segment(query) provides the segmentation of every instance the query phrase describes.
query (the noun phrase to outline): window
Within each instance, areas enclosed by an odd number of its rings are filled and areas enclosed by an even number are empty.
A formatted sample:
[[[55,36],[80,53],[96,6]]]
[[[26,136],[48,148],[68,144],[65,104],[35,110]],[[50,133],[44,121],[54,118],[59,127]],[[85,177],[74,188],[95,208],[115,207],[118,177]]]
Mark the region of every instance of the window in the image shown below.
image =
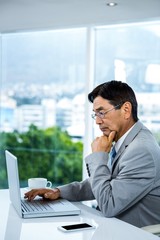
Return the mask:
[[[85,77],[86,31],[85,28],[54,31],[45,31],[21,33],[10,33],[2,35],[2,59],[1,100],[0,120],[1,144],[1,162],[5,167],[4,160],[4,149],[8,149],[18,157],[19,163],[21,184],[25,186],[27,178],[39,176],[46,177],[53,182],[54,185],[67,183],[69,180],[82,180],[82,156],[83,152],[84,116],[84,99]],[[7,187],[5,171],[3,167],[0,171],[2,187]]]
[[[127,24],[120,25],[101,27],[95,29],[96,56],[95,65],[95,86],[105,81],[114,79],[127,82],[135,91],[139,105],[139,118],[155,134],[160,130],[160,103],[158,100],[160,93],[160,22],[147,22],[143,23]]]
[[[53,186],[66,183],[73,181],[82,179],[82,153],[85,157],[90,151],[90,147],[93,136],[99,135],[99,130],[90,116],[92,108],[92,104],[88,103],[86,95],[94,86],[113,79],[125,81],[133,88],[136,94],[139,105],[139,117],[151,130],[155,135],[160,145],[160,104],[158,100],[160,92],[160,22],[147,22],[141,23],[117,25],[88,28],[83,28],[60,30],[2,34],[0,44],[0,70],[1,74],[0,81],[0,135],[1,139],[0,146],[0,188],[7,187],[4,153],[4,149],[8,149],[18,156],[20,172],[21,185],[25,187],[28,177],[42,176],[53,182]],[[83,173],[83,177],[86,177],[85,169],[84,165]]]

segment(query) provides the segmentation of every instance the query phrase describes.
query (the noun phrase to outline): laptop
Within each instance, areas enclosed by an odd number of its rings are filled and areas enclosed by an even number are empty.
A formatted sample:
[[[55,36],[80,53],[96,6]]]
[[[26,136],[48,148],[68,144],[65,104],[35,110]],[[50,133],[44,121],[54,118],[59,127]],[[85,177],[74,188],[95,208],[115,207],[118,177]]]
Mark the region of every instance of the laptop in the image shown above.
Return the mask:
[[[19,179],[18,166],[17,157],[7,150],[5,150],[6,163],[7,167],[7,171],[9,188],[10,198],[11,202],[19,215],[22,218],[30,218],[47,217],[60,216],[79,215],[81,211],[81,210],[69,201],[64,199],[60,199],[52,201],[50,200],[43,200],[42,198],[38,197],[32,201],[28,201],[27,199],[23,199],[23,197],[21,197],[21,193]]]

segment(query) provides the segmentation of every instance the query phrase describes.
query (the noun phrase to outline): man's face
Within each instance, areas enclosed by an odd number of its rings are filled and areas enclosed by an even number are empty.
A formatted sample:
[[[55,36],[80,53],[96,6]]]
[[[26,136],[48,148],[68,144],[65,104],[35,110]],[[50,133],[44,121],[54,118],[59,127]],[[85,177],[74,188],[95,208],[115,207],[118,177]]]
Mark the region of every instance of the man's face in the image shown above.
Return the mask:
[[[114,106],[109,103],[109,101],[99,96],[95,98],[93,102],[93,111],[97,114],[95,120],[97,125],[99,125],[100,130],[104,133],[102,134],[108,137],[111,131],[115,131],[116,132],[115,139],[113,139],[117,141],[126,131],[126,124],[127,122],[125,118],[126,118],[124,109],[123,105],[120,109],[115,109]]]

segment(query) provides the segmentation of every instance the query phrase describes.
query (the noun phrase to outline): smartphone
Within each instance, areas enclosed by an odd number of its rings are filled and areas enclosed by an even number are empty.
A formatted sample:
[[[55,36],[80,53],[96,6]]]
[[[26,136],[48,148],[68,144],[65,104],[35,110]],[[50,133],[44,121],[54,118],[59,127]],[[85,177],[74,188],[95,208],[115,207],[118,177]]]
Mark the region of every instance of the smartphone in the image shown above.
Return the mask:
[[[81,230],[89,229],[93,229],[96,227],[87,223],[78,223],[80,224],[67,225],[63,226],[59,226],[58,229],[64,232],[78,231]]]

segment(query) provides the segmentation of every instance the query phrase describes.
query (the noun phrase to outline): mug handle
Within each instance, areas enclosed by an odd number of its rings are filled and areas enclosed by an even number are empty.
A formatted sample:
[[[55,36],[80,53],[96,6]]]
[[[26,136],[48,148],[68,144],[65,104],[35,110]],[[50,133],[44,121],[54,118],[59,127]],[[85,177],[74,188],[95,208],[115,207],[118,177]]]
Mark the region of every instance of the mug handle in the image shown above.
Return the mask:
[[[51,181],[47,181],[47,187],[51,188],[52,186],[52,182]]]

